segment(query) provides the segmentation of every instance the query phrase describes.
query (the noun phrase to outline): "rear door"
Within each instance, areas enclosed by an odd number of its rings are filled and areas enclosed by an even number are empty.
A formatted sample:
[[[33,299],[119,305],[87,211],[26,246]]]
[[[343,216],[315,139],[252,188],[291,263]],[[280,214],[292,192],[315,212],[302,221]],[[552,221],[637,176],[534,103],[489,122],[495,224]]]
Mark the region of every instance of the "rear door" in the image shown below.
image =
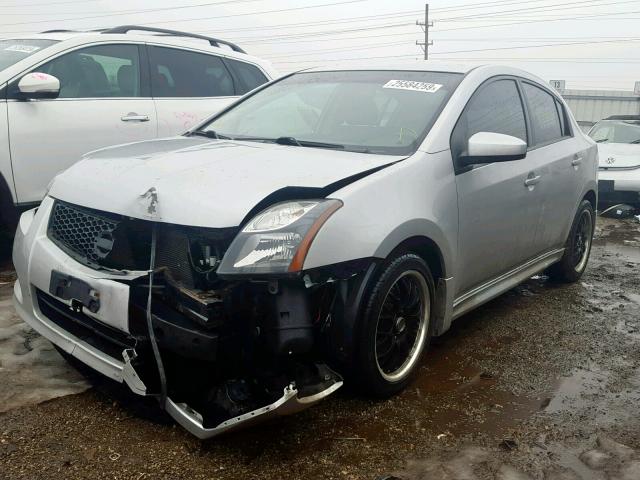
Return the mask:
[[[527,158],[539,181],[537,188],[541,207],[540,220],[530,253],[532,257],[545,251],[562,247],[566,240],[575,212],[579,197],[586,182],[584,175],[586,171],[586,152],[580,152],[577,139],[573,136],[564,107],[551,92],[539,85],[522,80],[521,83],[532,129],[532,143]]]
[[[148,45],[150,65],[152,92],[156,105],[159,121],[159,136],[168,136],[180,134],[222,109],[242,94],[267,81],[266,77],[255,66],[238,61],[228,59],[212,54],[183,49]]]
[[[533,167],[528,157],[522,160],[477,165],[470,169],[456,169],[456,179],[459,211],[458,268],[456,273],[457,281],[457,295],[467,292],[506,272],[523,263],[529,255],[530,242],[535,234],[541,208],[535,185],[527,186],[525,182],[534,175]],[[522,98],[516,79],[502,77],[485,82],[471,98],[452,133],[451,148],[454,161],[466,151],[469,137],[479,132],[491,132],[509,135],[528,141],[527,124]]]
[[[18,202],[23,203],[40,201],[48,184],[54,176],[80,159],[85,152],[111,145],[156,138],[157,128],[154,103],[150,96],[139,46],[135,44],[102,44],[78,49],[59,56],[33,69],[56,76],[60,81],[61,88],[59,97],[51,100],[20,100],[17,88],[18,78],[9,86],[8,115],[11,157]]]

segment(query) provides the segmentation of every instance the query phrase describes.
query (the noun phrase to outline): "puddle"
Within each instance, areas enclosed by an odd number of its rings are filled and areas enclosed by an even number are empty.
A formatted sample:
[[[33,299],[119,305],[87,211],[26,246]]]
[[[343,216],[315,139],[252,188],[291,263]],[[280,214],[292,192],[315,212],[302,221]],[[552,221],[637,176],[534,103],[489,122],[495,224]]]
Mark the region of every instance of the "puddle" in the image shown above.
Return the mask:
[[[554,394],[545,410],[547,413],[552,413],[583,408],[592,400],[594,395],[606,388],[607,372],[596,370],[577,369],[568,376],[561,378],[555,390]]]
[[[640,452],[601,435],[594,441],[586,442],[584,446],[570,447],[557,443],[539,446],[543,453],[541,457],[530,461],[527,470],[534,471],[536,475],[531,475],[521,467],[515,466],[497,457],[488,449],[476,447],[467,447],[457,452],[432,455],[425,459],[414,459],[407,462],[406,468],[388,477],[397,480],[428,480],[432,479],[453,480],[478,480],[490,478],[497,480],[532,480],[536,478],[559,480],[577,480],[636,479],[640,478]],[[544,457],[553,458],[552,464],[545,462]]]
[[[65,362],[55,350],[51,343],[36,333],[15,314],[11,300],[12,282],[0,287],[0,413],[23,406],[38,403],[58,397],[85,391],[89,386],[82,376]]]
[[[447,350],[447,346],[437,346],[427,354],[420,372],[413,384],[401,394],[385,402],[385,406],[377,412],[371,422],[355,422],[348,419],[340,419],[340,434],[349,438],[357,438],[370,442],[386,442],[398,437],[416,435],[447,443],[458,436],[478,434],[503,435],[541,409],[543,400],[539,398],[515,395],[498,387],[496,377],[470,364],[468,358]]]

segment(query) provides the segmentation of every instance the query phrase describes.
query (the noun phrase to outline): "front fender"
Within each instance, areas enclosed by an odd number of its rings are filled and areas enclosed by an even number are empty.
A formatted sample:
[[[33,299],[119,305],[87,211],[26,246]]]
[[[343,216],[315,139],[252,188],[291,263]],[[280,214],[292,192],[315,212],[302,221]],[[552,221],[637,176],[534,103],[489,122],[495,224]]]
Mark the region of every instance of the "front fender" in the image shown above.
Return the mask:
[[[402,242],[413,237],[426,237],[439,246],[445,272],[453,272],[457,242],[458,220],[457,195],[454,172],[450,152],[446,151],[433,154],[418,152],[411,157],[372,174],[333,193],[330,197],[340,199],[344,206],[333,214],[319,231],[310,248],[303,269],[310,269],[362,258],[385,258]]]
[[[379,245],[373,256],[380,258],[387,258],[397,246],[410,239],[415,238],[427,238],[437,245],[442,260],[443,274],[445,278],[450,276],[452,257],[451,251],[444,233],[434,222],[426,219],[411,219],[399,225],[389,233]]]

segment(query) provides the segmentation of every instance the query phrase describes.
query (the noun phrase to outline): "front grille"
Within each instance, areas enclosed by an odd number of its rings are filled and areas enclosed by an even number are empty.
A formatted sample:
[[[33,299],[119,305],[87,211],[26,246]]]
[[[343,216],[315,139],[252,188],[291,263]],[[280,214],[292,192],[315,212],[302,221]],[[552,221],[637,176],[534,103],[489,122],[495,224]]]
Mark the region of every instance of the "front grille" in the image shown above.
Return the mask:
[[[48,236],[55,244],[76,260],[92,268],[104,268],[116,270],[146,270],[149,264],[151,229],[151,222],[131,218],[78,206],[57,200],[53,207],[48,226]]]
[[[107,257],[113,248],[114,238],[113,234],[119,223],[116,219],[100,215],[90,210],[61,202],[56,202],[53,208],[49,225],[49,237],[59,246],[68,252],[71,252],[90,263],[100,264],[100,261]]]
[[[126,270],[147,270],[150,263],[152,222],[82,207],[57,200],[53,207],[48,226],[48,237],[59,247],[79,262],[92,268],[104,268],[121,271]],[[210,282],[215,276],[210,272],[211,258],[221,259],[238,231],[237,227],[215,229],[157,223],[157,234],[156,267],[160,269],[166,267],[175,281],[188,288],[205,288],[201,281]]]
[[[136,345],[136,340],[126,333],[104,324],[81,312],[72,310],[68,305],[36,288],[36,294],[39,310],[45,317],[72,335],[115,359],[122,361],[122,350],[132,348]]]

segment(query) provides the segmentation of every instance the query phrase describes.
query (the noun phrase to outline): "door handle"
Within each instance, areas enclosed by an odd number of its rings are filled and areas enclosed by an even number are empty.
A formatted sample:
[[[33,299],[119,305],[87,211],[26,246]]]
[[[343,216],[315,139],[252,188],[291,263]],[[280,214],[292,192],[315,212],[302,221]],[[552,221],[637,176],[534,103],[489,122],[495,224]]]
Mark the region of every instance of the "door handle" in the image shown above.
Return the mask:
[[[572,166],[576,167],[580,165],[583,159],[583,157],[580,157],[578,156],[574,158],[571,163],[572,165]]]
[[[524,184],[527,187],[533,186],[539,183],[541,176],[539,175],[535,176],[532,176],[525,179]]]
[[[126,115],[121,117],[121,121],[126,122],[148,122],[150,119],[148,115],[139,115],[135,113],[131,112]]]

